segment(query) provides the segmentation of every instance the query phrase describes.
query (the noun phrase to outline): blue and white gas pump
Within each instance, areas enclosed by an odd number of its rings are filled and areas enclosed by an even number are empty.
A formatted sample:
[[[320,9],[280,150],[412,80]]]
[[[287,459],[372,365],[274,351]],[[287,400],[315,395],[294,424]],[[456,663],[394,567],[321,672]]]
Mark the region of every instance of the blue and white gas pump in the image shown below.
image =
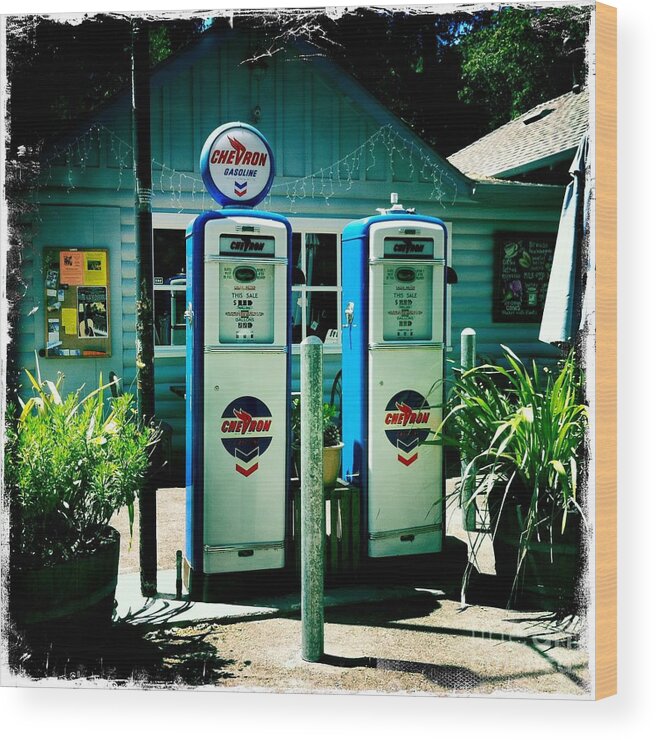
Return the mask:
[[[438,428],[442,418],[446,325],[446,267],[447,229],[439,218],[416,215],[397,204],[393,193],[391,210],[379,209],[382,214],[347,224],[342,234],[342,287],[346,318],[342,336],[343,354],[343,477],[362,489],[368,556],[378,557],[439,552],[442,548],[444,532],[444,478],[441,446],[421,444]]]
[[[201,171],[209,193],[225,208],[204,213],[195,218],[187,230],[187,354],[186,383],[187,443],[187,482],[185,579],[192,592],[203,592],[192,587],[212,574],[282,568],[285,564],[288,474],[290,451],[289,426],[290,342],[289,316],[291,225],[282,215],[251,209],[266,196],[274,176],[273,154],[267,142],[255,128],[238,122],[218,127],[208,138],[201,154]]]

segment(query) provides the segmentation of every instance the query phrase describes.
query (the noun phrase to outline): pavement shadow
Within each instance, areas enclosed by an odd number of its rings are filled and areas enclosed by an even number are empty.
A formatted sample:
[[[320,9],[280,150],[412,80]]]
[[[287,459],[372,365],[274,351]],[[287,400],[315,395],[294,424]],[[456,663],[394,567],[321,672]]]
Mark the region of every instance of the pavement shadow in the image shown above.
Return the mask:
[[[466,691],[475,689],[488,680],[488,678],[466,668],[452,665],[441,665],[422,662],[369,657],[357,658],[346,658],[325,654],[320,661],[324,664],[339,667],[362,667],[381,670],[419,674],[424,676],[432,682],[446,689]]]
[[[218,684],[222,679],[231,678],[235,675],[229,671],[234,662],[221,657],[213,645],[204,639],[211,633],[211,628],[199,627],[185,630],[173,629],[154,629],[119,619],[106,628],[81,629],[70,623],[66,629],[59,624],[56,629],[11,629],[7,639],[9,667],[16,674],[32,679],[54,678],[73,681],[80,679],[107,681],[114,685],[149,686]]]
[[[330,610],[329,622],[347,625],[385,628],[416,633],[435,634],[484,639],[496,642],[516,642],[539,648],[563,647],[574,650],[580,646],[580,624],[578,620],[563,620],[552,614],[535,614],[505,619],[508,624],[522,624],[526,629],[527,634],[523,635],[499,631],[420,624],[406,621],[431,614],[440,608],[439,597],[430,593],[418,594],[407,600],[351,605],[347,607],[335,607]]]
[[[422,675],[433,683],[449,691],[471,692],[485,687],[492,691],[495,686],[513,680],[544,676],[554,673],[564,673],[578,688],[587,689],[587,682],[575,673],[576,669],[584,669],[588,664],[582,663],[566,668],[551,659],[544,670],[521,671],[499,675],[485,675],[461,666],[446,664],[439,664],[371,657],[349,658],[327,654],[322,656],[321,663],[342,668],[366,668],[397,672],[412,673]]]
[[[408,555],[400,557],[368,558],[362,562],[360,570],[354,575],[354,579],[362,583],[385,586],[407,586],[415,588],[425,588],[443,591],[447,596],[459,595],[462,577],[467,561],[467,546],[458,538],[447,536],[444,541],[442,552],[422,555]]]
[[[134,611],[130,609],[127,614],[118,621],[130,625],[147,627],[167,623],[174,618],[178,618],[188,612],[193,608],[193,602],[177,600],[174,595],[157,593],[157,598],[148,598],[144,603],[142,607]]]

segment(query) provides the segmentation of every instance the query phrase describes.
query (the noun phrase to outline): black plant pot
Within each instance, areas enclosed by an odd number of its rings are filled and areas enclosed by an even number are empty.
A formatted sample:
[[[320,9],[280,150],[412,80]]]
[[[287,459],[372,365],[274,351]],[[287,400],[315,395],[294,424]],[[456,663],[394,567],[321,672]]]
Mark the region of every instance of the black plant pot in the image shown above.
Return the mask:
[[[493,541],[498,587],[510,606],[522,609],[532,609],[568,613],[576,611],[578,582],[581,568],[581,521],[578,512],[568,514],[566,530],[561,534],[559,522],[555,523],[550,534],[544,528],[534,534],[527,544],[521,567],[519,562],[521,536],[526,527],[527,507],[516,491],[510,491],[501,507],[501,495],[494,496],[490,506],[493,525],[496,529]]]
[[[108,527],[96,551],[49,567],[17,567],[10,570],[9,593],[9,609],[11,618],[18,629],[38,629],[56,634],[73,633],[77,630],[94,631],[110,627],[113,614],[120,550],[120,536],[118,530]]]

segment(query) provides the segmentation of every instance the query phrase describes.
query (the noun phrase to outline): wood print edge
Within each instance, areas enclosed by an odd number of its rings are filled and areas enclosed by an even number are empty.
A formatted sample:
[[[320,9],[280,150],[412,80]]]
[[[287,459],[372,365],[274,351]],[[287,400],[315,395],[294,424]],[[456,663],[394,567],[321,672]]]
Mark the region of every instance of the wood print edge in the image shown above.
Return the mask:
[[[617,455],[616,451],[617,371],[617,298],[616,294],[617,170],[617,9],[597,2],[595,33],[596,95],[595,101],[596,158],[596,339],[595,372],[596,376],[595,457],[596,470],[595,505],[595,699],[605,698],[617,693]]]

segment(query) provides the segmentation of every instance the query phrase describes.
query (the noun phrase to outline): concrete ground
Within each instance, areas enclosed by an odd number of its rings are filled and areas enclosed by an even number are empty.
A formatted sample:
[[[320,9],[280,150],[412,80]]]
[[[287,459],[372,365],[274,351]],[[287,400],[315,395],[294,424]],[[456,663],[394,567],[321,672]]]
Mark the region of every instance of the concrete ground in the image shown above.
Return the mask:
[[[241,594],[221,604],[204,604],[175,599],[175,553],[184,547],[184,489],[159,489],[157,496],[159,591],[157,599],[144,599],[139,591],[137,521],[131,545],[126,513],[119,514],[112,523],[122,534],[117,623],[113,640],[114,658],[108,651],[104,666],[117,683],[140,681],[153,686],[211,685],[217,688],[255,691],[450,694],[589,696],[588,658],[580,620],[542,613],[506,610],[495,592],[494,559],[489,538],[477,543],[477,568],[464,605],[460,597],[461,576],[466,563],[468,538],[480,537],[463,532],[451,480],[448,491],[447,541],[443,555],[374,565],[355,576],[326,584],[325,631],[325,657],[316,664],[301,660],[300,594],[297,588],[285,591],[270,584],[260,592]]]

